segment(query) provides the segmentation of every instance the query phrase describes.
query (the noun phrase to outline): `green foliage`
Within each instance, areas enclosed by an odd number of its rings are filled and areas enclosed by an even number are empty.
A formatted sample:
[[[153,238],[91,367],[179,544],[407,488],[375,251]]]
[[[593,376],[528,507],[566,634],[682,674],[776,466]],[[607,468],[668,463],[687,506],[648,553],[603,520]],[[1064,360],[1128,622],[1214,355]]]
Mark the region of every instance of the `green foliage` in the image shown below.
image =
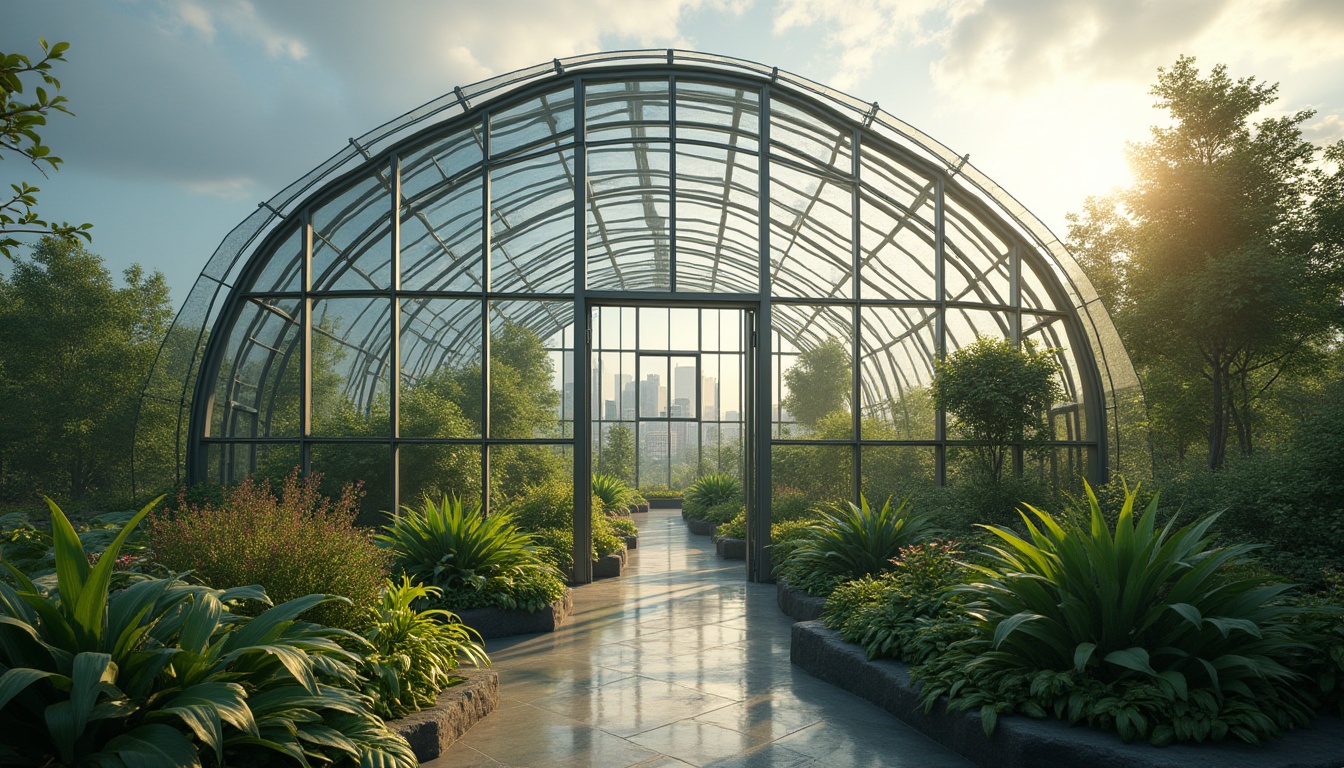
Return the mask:
[[[946,650],[950,643],[968,636],[968,630],[959,617],[964,600],[951,589],[964,580],[968,569],[956,559],[960,553],[953,542],[935,540],[902,548],[892,562],[893,570],[876,576],[867,576],[839,585],[828,599],[823,617],[826,626],[837,630],[843,639],[863,646],[869,658],[892,658],[910,663],[923,662]]]
[[[927,516],[916,513],[908,501],[893,507],[889,498],[880,508],[871,508],[866,498],[861,497],[859,506],[851,503],[821,511],[819,519],[803,531],[796,546],[779,570],[792,587],[817,595],[827,595],[840,583],[889,570],[902,548],[921,541],[931,533],[931,521]]]
[[[817,515],[814,502],[807,495],[796,489],[776,486],[772,494],[770,515],[772,522],[776,523],[815,519]]]
[[[542,528],[529,531],[537,547],[539,557],[545,562],[555,568],[562,574],[572,574],[574,565],[573,556],[574,539],[571,527],[563,528]],[[593,557],[597,558],[596,549],[594,548]]]
[[[1326,708],[1344,716],[1344,571],[1322,571],[1323,585],[1317,592],[1303,596],[1295,601],[1299,612],[1292,616],[1294,633],[1304,644],[1300,655],[1293,666],[1315,690],[1317,701]]]
[[[735,501],[726,501],[715,504],[701,512],[698,519],[721,524],[726,523],[745,512],[745,505],[741,500]]]
[[[467,505],[455,498],[445,498],[438,505],[426,497],[419,507],[406,507],[385,526],[377,541],[393,553],[395,567],[418,583],[437,588],[443,594],[437,602],[454,609],[493,606],[508,609],[539,610],[562,595],[565,588],[557,571],[542,560],[531,537],[517,528],[507,511],[484,517],[478,504]]]
[[[745,539],[747,534],[746,517],[745,508],[730,520],[724,523],[717,528],[714,535],[719,538],[724,538]]]
[[[744,497],[741,483],[735,476],[724,474],[711,474],[700,478],[685,491],[683,498],[683,516],[690,519],[707,519],[711,509],[729,503],[742,504]],[[733,512],[717,522],[728,522],[736,513],[736,509]],[[725,514],[727,510],[718,510],[719,515]]]
[[[592,479],[592,491],[595,507],[600,505],[603,509],[618,513],[626,512],[634,504],[637,495],[635,491],[619,478],[611,475],[595,474]]]
[[[377,603],[387,571],[388,555],[374,543],[372,532],[355,526],[355,496],[348,490],[334,502],[320,494],[321,477],[316,475],[301,479],[293,471],[281,482],[278,497],[267,482],[250,480],[224,492],[223,504],[198,506],[182,504],[170,514],[154,515],[149,524],[150,544],[157,562],[175,572],[190,572],[192,578],[219,590],[260,583],[275,600],[286,601],[317,592],[337,594],[350,602],[330,602],[314,610],[312,619],[330,626],[357,629],[368,609]],[[254,610],[243,605],[239,611]]]
[[[39,39],[43,56],[35,62],[26,55],[0,53],[0,153],[13,153],[44,175],[43,165],[55,172],[62,162],[42,141],[40,133],[52,111],[71,114],[65,97],[59,94],[61,84],[53,73],[54,63],[63,61],[70,44],[61,41],[49,47],[45,39]],[[14,235],[47,235],[74,242],[76,238],[90,239],[90,224],[71,225],[67,222],[53,223],[41,218],[36,210],[39,188],[20,182],[11,185],[12,196],[0,203],[0,253],[12,260],[16,249],[24,243]],[[42,83],[34,88],[35,100],[28,102],[14,98],[25,91],[25,81],[32,81],[34,77]]]
[[[526,489],[522,495],[509,501],[504,507],[520,528],[535,536],[543,558],[557,567],[563,573],[572,573],[572,561],[574,501],[571,484],[561,480],[552,480]],[[613,519],[595,504],[592,511],[591,524],[593,541],[592,558],[596,559],[613,553],[624,548],[624,543],[613,526]]]
[[[50,501],[57,583],[49,594],[11,567],[18,589],[0,582],[0,703],[6,728],[0,730],[0,761],[8,765],[132,765],[155,766],[250,765],[281,760],[306,765],[344,761],[363,765],[416,766],[407,742],[388,731],[359,694],[358,656],[343,645],[365,648],[364,640],[349,632],[297,621],[297,616],[335,597],[313,594],[276,606],[249,620],[230,611],[237,600],[270,601],[256,585],[224,591],[189,585],[176,579],[146,579],[110,593],[112,566],[136,525],[147,516],[157,500],[134,515],[93,566],[65,514]]]
[[[119,501],[129,498],[130,456],[137,432],[136,417],[141,391],[172,313],[166,284],[161,273],[144,274],[137,266],[125,271],[125,287],[116,287],[100,258],[77,243],[45,237],[33,250],[31,258],[17,260],[8,279],[0,277],[0,382],[0,490],[7,496],[28,499],[35,492],[60,492],[78,501],[92,494]],[[171,426],[148,415],[139,427],[146,439],[175,440]]]
[[[783,374],[787,391],[781,403],[801,426],[815,428],[822,418],[848,408],[852,393],[850,354],[845,341],[838,339],[828,339],[815,346],[801,351],[795,364]]]
[[[636,457],[636,447],[633,429],[623,424],[617,424],[606,429],[603,445],[596,459],[596,469],[598,473],[615,477],[627,483],[633,483]]]
[[[1003,528],[989,529],[1002,543],[989,551],[987,565],[975,566],[980,579],[957,589],[968,601],[965,617],[972,634],[911,672],[927,708],[946,694],[950,711],[979,710],[987,733],[992,733],[999,714],[1016,711],[1040,718],[1049,715],[1117,731],[1123,740],[1146,739],[1156,744],[1224,738],[1228,734],[1252,743],[1308,721],[1315,711],[1298,675],[1287,666],[1299,649],[1289,622],[1292,610],[1277,599],[1290,589],[1237,567],[1247,563],[1251,545],[1211,546],[1212,516],[1182,528],[1156,528],[1157,500],[1135,519],[1133,493],[1128,494],[1112,532],[1090,488],[1090,530],[1063,527],[1049,514],[1031,507],[1025,537]]]
[[[365,681],[364,690],[374,703],[375,714],[388,719],[397,718],[434,705],[440,692],[458,680],[453,674],[462,659],[476,666],[488,666],[489,662],[477,633],[464,625],[449,611],[439,609],[417,610],[415,604],[431,601],[441,593],[437,588],[413,583],[404,576],[400,583],[388,582],[378,605],[370,609],[362,635],[372,648],[361,659],[360,672]]]
[[[616,516],[608,515],[608,523],[612,531],[621,536],[638,536],[638,528],[635,522],[629,516]]]
[[[1006,457],[1013,444],[1029,445],[1048,437],[1046,419],[1050,406],[1060,397],[1058,349],[1037,350],[1029,340],[1020,349],[1009,340],[977,337],[975,341],[951,353],[938,363],[932,390],[933,402],[950,417],[955,432],[963,439],[977,441],[971,449],[982,474],[996,481],[1001,478]]]
[[[639,493],[647,499],[681,499],[683,496],[683,491],[671,489],[664,485],[651,485],[647,486],[643,486],[639,489]]]

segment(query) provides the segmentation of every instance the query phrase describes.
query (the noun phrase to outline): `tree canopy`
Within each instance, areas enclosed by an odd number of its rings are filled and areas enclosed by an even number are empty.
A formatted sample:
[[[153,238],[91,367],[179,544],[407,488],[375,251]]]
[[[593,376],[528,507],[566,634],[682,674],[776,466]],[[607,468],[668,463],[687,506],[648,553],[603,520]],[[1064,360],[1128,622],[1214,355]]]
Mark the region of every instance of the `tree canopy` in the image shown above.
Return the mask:
[[[788,390],[781,402],[798,423],[814,430],[821,420],[830,414],[846,409],[851,399],[851,364],[849,351],[841,340],[832,338],[801,351],[795,364],[784,373],[784,380]]]
[[[1203,434],[1210,468],[1221,468],[1232,439],[1243,454],[1252,452],[1256,403],[1289,370],[1309,363],[1339,321],[1340,267],[1338,209],[1340,176],[1313,166],[1320,150],[1303,139],[1301,125],[1314,114],[1309,110],[1252,121],[1277,100],[1277,87],[1248,78],[1232,79],[1221,64],[1202,76],[1192,57],[1182,57],[1170,68],[1161,69],[1152,92],[1170,124],[1152,128],[1150,141],[1129,148],[1136,184],[1114,198],[1089,200],[1082,214],[1071,217],[1070,244],[1094,279],[1148,385],[1155,433],[1179,455]],[[1343,151],[1336,146],[1326,157],[1337,157]]]
[[[0,52],[0,161],[13,154],[45,176],[47,170],[56,171],[62,162],[42,141],[40,132],[51,112],[72,114],[66,105],[67,99],[59,94],[60,83],[53,73],[54,63],[62,61],[69,44],[62,41],[48,47],[46,40],[38,40],[44,54],[35,62],[26,55]],[[43,235],[89,240],[91,224],[72,225],[67,222],[51,222],[40,217],[36,209],[39,188],[22,181],[10,185],[10,193],[0,200],[0,253],[12,260],[15,249],[24,244],[16,235]],[[20,100],[25,91],[25,81],[39,81],[33,88],[33,101]]]

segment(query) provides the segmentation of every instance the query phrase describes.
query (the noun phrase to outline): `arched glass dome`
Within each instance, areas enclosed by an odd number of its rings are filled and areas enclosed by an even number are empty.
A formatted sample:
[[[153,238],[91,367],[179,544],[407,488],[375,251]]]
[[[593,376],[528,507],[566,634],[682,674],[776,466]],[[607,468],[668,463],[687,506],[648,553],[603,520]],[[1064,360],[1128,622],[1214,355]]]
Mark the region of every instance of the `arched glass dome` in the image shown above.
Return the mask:
[[[884,494],[906,483],[954,480],[967,448],[927,400],[935,359],[984,335],[1056,349],[1063,398],[1051,409],[1052,440],[1017,459],[1019,472],[1101,479],[1139,456],[1125,434],[1138,382],[1103,306],[1075,262],[1048,229],[965,160],[877,107],[776,69],[701,53],[669,50],[606,53],[560,60],[460,88],[369,133],[260,207],[228,236],[203,271],[173,326],[146,389],[144,407],[177,411],[178,465],[188,479],[227,482],[292,466],[364,483],[370,508],[385,510],[454,479],[455,491],[491,499],[527,481],[517,457],[558,464],[565,477],[587,478],[613,423],[632,426],[641,451],[657,441],[672,479],[672,454],[694,440],[701,471],[712,433],[720,466],[727,434],[755,508],[767,508],[791,462],[830,467],[837,494]],[[787,373],[809,350],[837,349],[847,386],[838,415],[806,420]],[[586,538],[586,494],[578,494],[575,538]],[[768,534],[768,520],[752,524],[758,546]]]

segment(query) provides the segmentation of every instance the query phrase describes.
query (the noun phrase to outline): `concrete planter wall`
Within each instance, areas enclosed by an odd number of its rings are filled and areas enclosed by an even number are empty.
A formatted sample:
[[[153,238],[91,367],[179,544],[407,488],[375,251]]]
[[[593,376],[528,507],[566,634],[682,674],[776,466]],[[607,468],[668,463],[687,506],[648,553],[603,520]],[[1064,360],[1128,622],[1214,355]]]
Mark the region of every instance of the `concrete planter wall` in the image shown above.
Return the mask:
[[[892,660],[867,660],[863,647],[845,642],[816,620],[793,625],[790,654],[792,663],[815,677],[864,698],[980,766],[1003,768],[1208,768],[1334,768],[1344,765],[1344,724],[1338,717],[1320,716],[1309,728],[1287,731],[1282,738],[1255,747],[1234,740],[1208,744],[1179,744],[1160,748],[1144,743],[1125,744],[1114,734],[1050,719],[1039,720],[1021,716],[1000,716],[994,738],[984,737],[978,712],[947,713],[941,705],[926,715],[908,676],[908,666]]]
[[[710,521],[691,519],[686,520],[690,532],[695,535],[713,535],[720,524]]]
[[[418,761],[425,762],[436,759],[471,727],[497,707],[499,699],[497,672],[489,669],[463,668],[457,672],[466,680],[441,692],[434,706],[401,719],[387,722],[387,728],[407,739]]]
[[[622,537],[625,543],[627,551],[630,550],[636,549],[638,545],[638,535],[624,535]]]
[[[682,498],[653,498],[648,500],[650,509],[680,509],[682,506]]]
[[[627,561],[627,551],[623,549],[615,553],[605,556],[593,561],[593,579],[614,578],[622,575]]]
[[[719,537],[715,539],[716,551],[719,557],[730,560],[746,560],[746,541],[742,539],[727,537]]]
[[[812,621],[820,618],[825,606],[826,598],[813,596],[801,590],[791,589],[785,580],[781,579],[776,582],[778,604],[781,611],[790,617],[796,622]]]
[[[573,608],[572,592],[566,588],[565,594],[546,608],[533,612],[517,610],[506,610],[492,607],[467,609],[456,612],[461,621],[481,634],[482,638],[487,639],[552,632],[564,623]]]

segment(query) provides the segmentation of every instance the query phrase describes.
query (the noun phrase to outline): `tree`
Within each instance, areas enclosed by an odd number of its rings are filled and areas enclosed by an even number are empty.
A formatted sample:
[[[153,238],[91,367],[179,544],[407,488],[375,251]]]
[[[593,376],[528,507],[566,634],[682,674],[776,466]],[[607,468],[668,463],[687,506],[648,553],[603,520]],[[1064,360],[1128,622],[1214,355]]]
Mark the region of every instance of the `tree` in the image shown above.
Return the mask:
[[[634,483],[635,443],[632,429],[624,424],[617,423],[606,430],[605,439],[597,463],[597,473],[615,476],[629,484]]]
[[[139,395],[171,316],[168,289],[160,272],[146,274],[136,265],[125,271],[125,287],[116,287],[100,258],[77,243],[48,236],[39,241],[30,260],[17,259],[10,279],[0,278],[0,395],[0,475],[10,493],[27,493],[34,489],[79,499],[94,491],[124,494],[129,488],[129,467]]]
[[[978,337],[974,342],[950,354],[937,364],[932,393],[935,406],[944,410],[961,438],[976,441],[971,450],[982,473],[996,482],[1001,479],[1004,462],[1010,448],[1015,445],[1029,445],[1048,436],[1047,419],[1049,408],[1062,395],[1058,379],[1060,368],[1054,349],[1037,349],[1030,340],[1020,348],[1009,340]]]
[[[50,148],[42,143],[39,131],[46,123],[47,115],[54,111],[70,114],[65,97],[59,95],[60,83],[52,73],[54,62],[63,61],[69,43],[61,42],[49,47],[45,40],[39,40],[44,55],[35,63],[26,55],[0,53],[0,161],[8,154],[16,154],[45,176],[44,166],[55,172],[63,160],[50,153]],[[14,235],[45,235],[68,239],[82,238],[89,241],[91,224],[72,225],[67,222],[53,223],[41,218],[36,210],[39,188],[20,182],[10,185],[12,194],[0,204],[0,253],[13,261],[16,248],[24,243]],[[15,96],[25,93],[25,80],[35,77],[43,83],[34,89],[35,101],[18,101]]]
[[[1171,125],[1152,129],[1150,141],[1129,149],[1136,184],[1113,201],[1092,203],[1070,228],[1071,243],[1110,300],[1119,327],[1146,381],[1160,381],[1162,390],[1201,400],[1208,467],[1221,468],[1232,437],[1243,455],[1253,451],[1257,402],[1291,371],[1312,361],[1339,322],[1339,250],[1318,247],[1331,230],[1313,213],[1312,198],[1324,194],[1313,185],[1330,185],[1331,175],[1311,171],[1318,149],[1302,139],[1301,124],[1314,114],[1308,110],[1252,123],[1252,118],[1276,100],[1277,87],[1248,78],[1233,80],[1221,64],[1202,77],[1191,57],[1182,57],[1169,69],[1161,69],[1152,92]],[[1154,424],[1180,441],[1188,439],[1188,423],[1162,423],[1162,413],[1154,412]]]
[[[829,339],[801,352],[795,364],[783,375],[788,391],[781,403],[793,416],[798,423],[813,430],[824,417],[847,408],[851,398],[852,390],[850,354],[840,339]]]

